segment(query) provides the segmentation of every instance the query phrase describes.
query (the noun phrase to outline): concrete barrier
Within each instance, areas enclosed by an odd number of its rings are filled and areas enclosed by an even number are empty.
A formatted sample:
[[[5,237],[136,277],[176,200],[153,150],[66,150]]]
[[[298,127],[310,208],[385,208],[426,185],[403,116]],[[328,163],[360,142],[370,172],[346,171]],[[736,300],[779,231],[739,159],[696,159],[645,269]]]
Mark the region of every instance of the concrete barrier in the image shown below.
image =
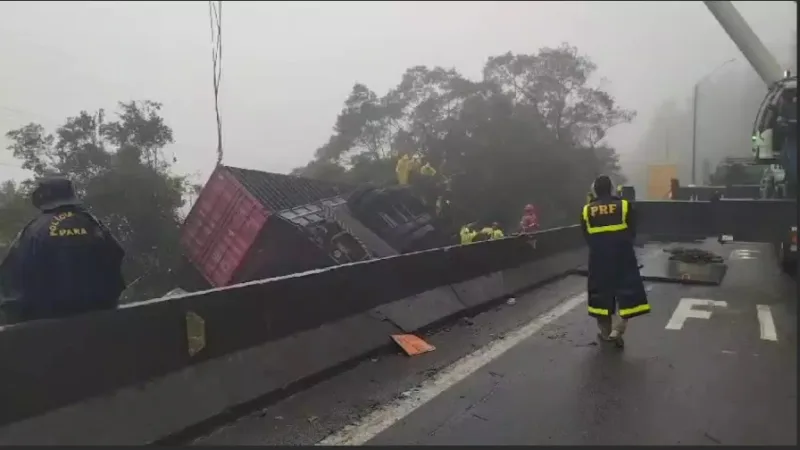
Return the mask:
[[[714,224],[710,202],[684,201],[639,201],[635,202],[637,222],[637,234],[659,236],[668,239],[676,239],[701,238],[714,235]]]
[[[503,291],[508,295],[516,294],[550,281],[568,273],[586,264],[588,253],[586,248],[567,251],[539,260],[530,262],[515,268],[504,270],[502,274]]]
[[[15,326],[0,333],[0,401],[4,406],[0,412],[0,443],[84,444],[141,443],[158,439],[247,402],[389,344],[389,335],[399,330],[412,331],[523,288],[527,279],[534,283],[561,270],[568,271],[574,258],[560,253],[578,251],[583,241],[574,242],[576,226],[531,235],[432,250],[352,264],[167,299],[63,321],[46,321]],[[204,347],[193,355],[189,350],[187,316],[198,317],[204,321]],[[525,265],[518,276],[508,270]]]
[[[378,315],[406,332],[412,332],[438,322],[446,318],[456,315],[465,309],[464,305],[459,299],[451,286],[447,285],[401,300],[377,307],[373,311]]]
[[[61,408],[0,428],[0,445],[134,445],[152,442],[212,418],[229,409],[282,390],[311,376],[361,358],[374,351],[391,344],[390,335],[399,331],[396,327],[367,313],[362,313],[321,327],[188,367],[147,383],[121,389],[111,394]]]
[[[504,290],[502,274],[498,272],[493,273],[455,284],[452,287],[461,303],[468,308],[474,308],[484,304],[494,299],[501,298],[506,295],[506,291]]]

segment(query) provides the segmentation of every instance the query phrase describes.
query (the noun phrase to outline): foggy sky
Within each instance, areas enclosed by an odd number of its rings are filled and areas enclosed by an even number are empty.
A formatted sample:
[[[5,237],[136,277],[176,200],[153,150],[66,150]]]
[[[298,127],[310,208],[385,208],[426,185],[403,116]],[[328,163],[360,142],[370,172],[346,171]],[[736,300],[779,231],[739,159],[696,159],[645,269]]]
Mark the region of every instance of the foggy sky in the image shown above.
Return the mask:
[[[307,162],[315,150],[329,138],[335,118],[354,81],[362,82],[381,95],[397,84],[406,68],[419,64],[451,67],[476,80],[487,57],[509,51],[527,53],[568,41],[599,64],[598,75],[606,79],[602,84],[623,106],[640,111],[636,123],[613,130],[608,140],[623,154],[635,151],[656,108],[667,98],[689,96],[693,83],[728,58],[743,58],[701,2],[224,2],[223,7],[223,47],[221,99],[226,164],[282,173]],[[213,108],[210,34],[207,2],[160,2],[0,2],[0,50],[2,90],[0,97],[0,131],[4,132],[33,121],[51,130],[81,110],[112,109],[117,101],[148,99],[163,102],[165,120],[174,130],[176,142],[166,150],[177,157],[176,171],[199,174],[196,181],[204,182],[215,162],[216,137]],[[765,44],[786,46],[797,23],[795,2],[733,2]],[[0,152],[0,181],[26,175],[5,149]]]

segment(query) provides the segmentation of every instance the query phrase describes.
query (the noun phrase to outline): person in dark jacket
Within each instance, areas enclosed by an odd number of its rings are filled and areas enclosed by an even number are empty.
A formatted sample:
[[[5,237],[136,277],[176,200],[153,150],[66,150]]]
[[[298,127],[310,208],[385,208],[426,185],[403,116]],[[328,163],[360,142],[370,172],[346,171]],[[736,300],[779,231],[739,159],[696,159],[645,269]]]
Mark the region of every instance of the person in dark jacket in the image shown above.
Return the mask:
[[[635,210],[628,201],[612,195],[612,184],[608,176],[599,176],[593,184],[594,200],[583,207],[580,223],[589,248],[588,287],[588,314],[596,318],[600,331],[599,338],[604,341],[613,341],[621,348],[624,344],[622,338],[629,318],[648,313],[650,309],[634,249],[634,240],[636,232]],[[613,318],[616,313],[620,317],[615,325]]]
[[[60,318],[100,310],[116,308],[120,294],[125,288],[121,267],[124,251],[105,226],[83,208],[76,196],[71,181],[62,177],[50,177],[40,181],[32,195],[32,202],[42,213],[30,222],[19,234],[1,267],[3,286],[6,298],[2,309],[8,318],[16,322],[50,318]]]

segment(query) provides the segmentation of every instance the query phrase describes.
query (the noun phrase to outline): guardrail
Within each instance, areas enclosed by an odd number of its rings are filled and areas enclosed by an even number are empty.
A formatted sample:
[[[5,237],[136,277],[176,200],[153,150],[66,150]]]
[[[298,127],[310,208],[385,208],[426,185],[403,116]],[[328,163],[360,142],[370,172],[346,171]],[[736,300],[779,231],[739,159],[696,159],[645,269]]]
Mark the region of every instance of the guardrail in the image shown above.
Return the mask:
[[[255,398],[389,344],[391,334],[419,329],[568,272],[585,261],[585,245],[577,225],[523,236],[431,250],[350,264],[166,299],[155,300],[66,320],[43,321],[13,326],[0,332],[0,443],[79,444],[138,444],[155,441]]]

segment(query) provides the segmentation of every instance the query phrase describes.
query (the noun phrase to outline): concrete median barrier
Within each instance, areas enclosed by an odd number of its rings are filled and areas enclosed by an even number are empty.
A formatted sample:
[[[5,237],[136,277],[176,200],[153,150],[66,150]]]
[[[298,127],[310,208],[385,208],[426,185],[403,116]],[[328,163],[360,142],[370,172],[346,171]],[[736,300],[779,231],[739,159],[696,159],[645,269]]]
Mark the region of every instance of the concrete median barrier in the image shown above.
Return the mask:
[[[186,333],[183,326],[184,314],[177,303],[161,302],[138,308],[126,308],[87,315],[68,320],[36,322],[9,327],[0,332],[0,402],[0,424],[9,423],[148,379],[154,373],[167,373],[181,369],[191,363],[186,348]]]
[[[575,226],[524,236],[383,258],[166,299],[155,300],[112,311],[66,320],[24,324],[0,331],[0,350],[5,357],[0,363],[0,443],[85,444],[142,443],[163,438],[186,427],[350,361],[389,344],[389,335],[399,330],[412,331],[496,299],[567,270],[583,243],[569,241],[581,232]],[[193,336],[189,317],[201,324],[202,337]]]
[[[111,394],[61,408],[0,428],[0,445],[28,444],[49,445],[134,445],[152,442],[199,423],[210,420],[233,407],[246,404],[265,395],[273,394],[315,375],[341,366],[391,344],[390,335],[399,331],[396,327],[367,313],[362,313],[330,324],[185,368],[147,383],[121,389]]]
[[[588,256],[588,251],[584,249],[577,249],[554,255],[544,259],[527,263],[519,267],[505,270],[502,274],[503,291],[508,295],[516,294],[540,285],[567,274],[585,264]]]
[[[373,311],[379,316],[392,323],[405,332],[413,332],[457,314],[465,309],[464,304],[460,302],[452,287],[447,285],[404,299],[377,307]]]
[[[704,238],[715,234],[711,207],[709,202],[687,201],[637,201],[635,204],[637,220],[637,234],[646,235],[663,240],[677,240],[684,241],[688,239]]]
[[[454,284],[452,287],[458,298],[467,308],[475,308],[486,303],[503,297],[507,293],[504,289],[502,274],[499,272],[495,272],[488,275],[478,277],[459,283]]]

